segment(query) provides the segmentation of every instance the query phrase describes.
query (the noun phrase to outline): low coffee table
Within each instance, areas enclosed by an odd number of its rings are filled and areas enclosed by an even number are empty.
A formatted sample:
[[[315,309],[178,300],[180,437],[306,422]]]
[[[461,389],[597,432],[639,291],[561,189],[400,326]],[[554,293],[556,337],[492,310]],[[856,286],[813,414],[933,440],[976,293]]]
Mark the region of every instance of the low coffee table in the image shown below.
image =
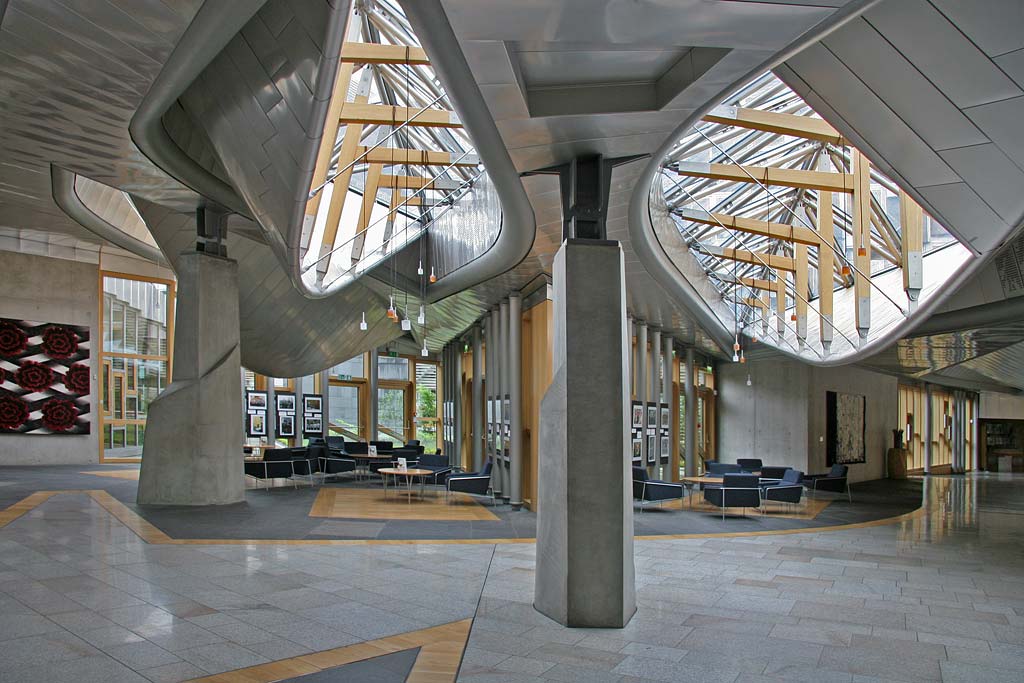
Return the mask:
[[[398,481],[399,477],[405,476],[406,478],[408,493],[411,494],[412,490],[412,478],[417,476],[422,477],[429,476],[433,474],[432,470],[417,468],[408,468],[404,469],[396,468],[382,468],[377,472],[382,476],[385,498],[387,498],[387,482],[388,476],[394,476],[396,481],[396,488],[399,486]],[[420,479],[420,497],[424,492],[424,480]]]

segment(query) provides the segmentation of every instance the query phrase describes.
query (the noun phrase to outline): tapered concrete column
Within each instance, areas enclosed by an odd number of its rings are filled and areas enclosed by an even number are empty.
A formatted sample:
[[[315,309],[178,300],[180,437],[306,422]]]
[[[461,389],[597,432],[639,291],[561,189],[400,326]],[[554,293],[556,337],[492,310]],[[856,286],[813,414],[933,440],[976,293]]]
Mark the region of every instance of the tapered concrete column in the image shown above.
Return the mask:
[[[637,330],[636,360],[635,364],[636,376],[636,400],[642,402],[648,401],[647,378],[647,369],[648,365],[647,356],[648,326],[643,322],[638,322]],[[648,453],[647,418],[645,409],[642,420],[641,457],[642,455],[641,467],[648,468]]]
[[[379,364],[378,360],[379,356],[377,347],[369,350],[369,367],[367,373],[369,385],[368,389],[369,393],[369,427],[367,441],[372,441],[377,440],[379,417]]]
[[[521,315],[522,301],[518,292],[509,296],[509,389],[511,413],[510,420],[511,441],[510,464],[510,501],[514,511],[522,508],[522,455],[521,362]]]
[[[685,416],[684,470],[687,477],[697,476],[696,439],[696,390],[695,354],[693,348],[687,348],[685,355],[686,372],[684,374]]]
[[[539,464],[535,608],[566,627],[625,627],[635,611],[632,491],[627,454],[629,445],[628,342],[625,310],[624,259],[618,242],[591,240],[567,240],[557,253],[553,263],[554,315],[553,380],[542,401],[538,445]]]
[[[979,414],[979,394],[974,394],[972,401],[972,444],[970,469],[976,472],[978,468],[980,435]]]
[[[634,341],[636,333],[636,324],[633,318],[628,318],[628,339],[629,343],[628,352],[629,364],[628,369],[629,373],[628,378],[628,384],[631,397],[635,395],[635,358],[636,354]]]
[[[172,383],[150,404],[137,497],[138,504],[175,505],[214,505],[244,501],[242,399],[238,384],[240,373],[240,333],[237,262],[199,252],[186,252],[180,256],[177,269],[178,290],[174,345],[174,375]]]
[[[454,458],[451,464],[459,466],[463,466],[463,444],[464,428],[462,412],[463,401],[462,368],[463,354],[465,342],[458,339],[453,346],[454,418],[454,446],[453,450]]]
[[[662,426],[667,429],[669,437],[669,452],[662,455],[668,459],[668,464],[662,465],[662,478],[668,481],[678,480],[678,470],[672,471],[672,449],[675,442],[672,414],[676,412],[677,406],[673,404],[673,387],[672,374],[673,340],[671,336],[666,334],[662,338],[662,372],[663,380],[661,401],[669,405],[669,423]]]
[[[661,338],[662,334],[660,329],[652,329],[651,334],[651,347],[649,353],[649,401],[656,405],[661,400],[661,382],[659,377],[661,368]],[[661,415],[660,405],[656,413],[656,430],[655,443],[656,460],[648,467],[649,475],[653,478],[660,478],[659,471],[661,466],[660,441]]]
[[[494,346],[493,342],[494,336],[494,331],[490,313],[484,316],[485,344],[485,387],[487,404],[486,449],[487,458],[492,461],[492,469],[494,452],[493,447],[494,421],[493,409],[494,389],[494,363],[493,356]]]
[[[501,323],[501,361],[500,365],[503,408],[502,421],[510,423],[511,417],[511,410],[505,415],[504,400],[507,395],[510,399],[511,384],[510,361],[510,335],[511,329],[508,299],[501,301],[499,306]],[[515,437],[510,433],[505,439],[505,447],[503,456],[501,460],[503,481],[502,498],[507,505],[511,499],[511,469],[509,460],[511,456],[511,442]]]
[[[483,359],[481,329],[479,325],[474,325],[472,333],[472,361],[473,365],[472,396],[472,464],[473,470],[478,472],[482,469],[483,457],[483,434],[484,430],[483,423]]]
[[[277,423],[276,402],[276,389],[273,377],[267,377],[267,413],[265,422],[267,434],[267,441],[272,444],[276,443],[276,427]]]
[[[326,438],[329,434],[330,398],[330,370],[324,370],[320,372],[320,385],[322,397],[322,427],[323,437]]]
[[[491,312],[492,325],[495,335],[493,340],[494,346],[493,356],[495,361],[494,370],[495,410],[494,414],[495,434],[496,444],[503,444],[503,431],[501,414],[503,402],[502,398],[504,392],[502,366],[504,362],[502,354],[502,318],[499,306],[494,306]],[[502,492],[507,488],[504,475],[505,471],[501,447],[495,446],[495,458],[492,471],[492,491],[496,499],[502,498]]]
[[[925,391],[924,441],[923,473],[926,475],[930,474],[932,458],[932,440],[933,418],[931,389],[931,385],[925,384]]]

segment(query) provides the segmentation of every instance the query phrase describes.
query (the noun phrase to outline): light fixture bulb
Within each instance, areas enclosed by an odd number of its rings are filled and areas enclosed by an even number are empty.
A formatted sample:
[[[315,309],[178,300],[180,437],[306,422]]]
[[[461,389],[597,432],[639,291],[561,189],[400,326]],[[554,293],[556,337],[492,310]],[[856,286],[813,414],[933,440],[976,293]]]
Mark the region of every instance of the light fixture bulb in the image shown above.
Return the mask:
[[[847,277],[850,275],[851,271],[850,267],[848,265],[844,264],[842,267],[841,271],[843,276]]]
[[[418,266],[417,275],[421,276],[424,275],[424,271],[422,263],[420,259]]]
[[[737,353],[734,352],[732,359],[733,362],[737,362],[739,361],[739,357]]]
[[[438,280],[436,276],[432,265],[429,279],[430,283],[434,283]]]
[[[740,356],[740,363],[746,363],[745,355],[743,351],[741,351]]]
[[[430,354],[429,353],[426,343],[426,341],[424,338],[423,346],[421,350],[421,356],[426,357]]]
[[[412,322],[406,317],[404,317],[401,322],[401,329],[404,331],[411,331],[412,327]]]
[[[858,248],[858,256],[862,256],[862,257],[867,255],[867,252],[865,247],[862,246]]]
[[[361,321],[359,325],[361,331],[365,331],[368,329],[367,320],[366,322],[365,312],[363,312]]]
[[[748,387],[752,386],[752,382],[750,374],[748,374],[746,382],[746,384]]]
[[[419,311],[419,314],[416,322],[420,325],[425,325],[425,306],[421,304]]]

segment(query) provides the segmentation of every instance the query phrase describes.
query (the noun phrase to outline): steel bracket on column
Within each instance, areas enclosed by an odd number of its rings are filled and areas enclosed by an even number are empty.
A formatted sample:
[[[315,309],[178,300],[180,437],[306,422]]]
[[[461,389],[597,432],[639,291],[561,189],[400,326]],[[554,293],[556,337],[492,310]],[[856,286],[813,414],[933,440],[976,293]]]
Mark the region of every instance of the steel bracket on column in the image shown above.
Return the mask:
[[[648,157],[648,153],[614,158],[605,158],[601,155],[589,155],[577,157],[566,163],[525,172],[522,176],[541,175],[559,175],[563,214],[563,239],[606,239],[606,222],[612,169],[617,166]]]

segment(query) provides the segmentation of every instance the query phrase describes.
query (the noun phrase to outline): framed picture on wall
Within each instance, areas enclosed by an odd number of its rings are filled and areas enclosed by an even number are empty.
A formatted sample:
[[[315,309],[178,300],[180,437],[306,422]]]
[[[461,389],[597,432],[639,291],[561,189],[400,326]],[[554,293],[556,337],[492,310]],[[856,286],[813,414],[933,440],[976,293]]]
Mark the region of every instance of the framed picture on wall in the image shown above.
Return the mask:
[[[247,409],[254,409],[265,410],[267,407],[267,392],[249,391],[246,396],[247,400]]]
[[[661,423],[662,427],[666,427],[670,425],[670,411],[668,407],[664,406],[661,409]]]
[[[279,426],[278,435],[282,437],[291,437],[295,436],[295,416],[291,414],[283,414],[279,416]]]
[[[657,437],[653,436],[648,436],[647,447],[647,459],[648,463],[652,463],[656,462],[657,456]]]
[[[660,453],[663,458],[667,458],[670,454],[670,442],[669,437],[663,435],[660,439]]]
[[[826,395],[826,432],[827,438],[826,463],[829,467],[834,464],[857,464],[866,462],[866,396],[828,391]]]
[[[632,426],[635,428],[639,428],[643,426],[643,422],[644,410],[642,405],[638,403],[634,403],[632,406]]]
[[[290,393],[280,393],[276,395],[277,411],[295,411],[296,407],[296,402],[295,395]]]
[[[632,439],[632,459],[636,461],[642,459],[642,439]]]
[[[256,412],[249,415],[249,433],[253,436],[265,436],[266,434],[265,414],[262,412]]]
[[[306,416],[304,422],[304,431],[307,433],[317,434],[322,432],[322,418],[319,414],[315,416]]]
[[[317,395],[308,395],[303,397],[304,412],[309,413],[322,413],[322,397]]]
[[[657,421],[658,410],[656,406],[651,405],[647,407],[647,427],[656,427]]]

